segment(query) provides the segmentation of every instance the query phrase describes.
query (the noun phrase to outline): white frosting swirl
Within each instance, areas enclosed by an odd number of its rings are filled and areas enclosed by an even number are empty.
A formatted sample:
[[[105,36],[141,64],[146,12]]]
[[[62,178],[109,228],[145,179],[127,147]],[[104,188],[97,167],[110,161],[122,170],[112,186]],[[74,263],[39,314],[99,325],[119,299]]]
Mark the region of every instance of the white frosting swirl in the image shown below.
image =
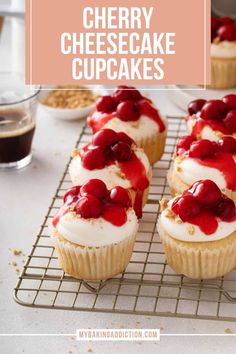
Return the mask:
[[[127,238],[136,233],[138,229],[138,223],[137,218],[133,209],[129,209],[127,212],[127,221],[121,226],[116,226],[100,217],[96,219],[84,219],[78,216],[73,212],[67,213],[60,218],[58,223],[56,229],[66,240],[71,242],[82,246],[93,247],[97,247],[106,246],[111,244],[115,244],[122,241]]]
[[[91,179],[101,179],[106,185],[109,190],[115,186],[120,186],[126,189],[132,188],[131,181],[124,177],[118,163],[113,164],[109,165],[102,169],[89,170],[83,167],[80,156],[78,155],[73,158],[73,159],[69,167],[69,172],[73,185],[82,185],[87,182]],[[150,165],[147,157],[143,150],[135,147],[135,153],[143,165],[145,169],[148,177]]]
[[[159,222],[164,231],[168,233],[172,237],[180,241],[189,242],[208,242],[215,241],[226,238],[236,231],[236,221],[230,222],[225,222],[218,219],[218,227],[215,233],[210,235],[207,235],[197,226],[187,222],[177,223],[175,219],[168,217],[168,209],[170,209],[173,202],[175,199],[174,197],[168,204],[168,208],[163,211],[160,216]],[[194,227],[194,233],[188,231]]]
[[[231,41],[233,42],[227,41],[222,41],[218,43],[212,43],[211,46],[211,57],[214,58],[235,58],[236,60],[236,41]]]
[[[200,165],[196,160],[191,158],[185,157],[184,160],[179,160],[178,158],[174,160],[173,169],[175,174],[185,183],[189,186],[196,182],[200,180],[210,179],[218,185],[220,189],[225,190],[227,187],[227,183],[224,176],[222,172],[216,168]]]
[[[127,122],[123,121],[116,117],[113,118],[109,121],[103,126],[103,129],[106,128],[112,129],[117,132],[124,132],[129,136],[135,141],[139,141],[143,139],[147,139],[154,135],[159,133],[159,125],[154,121],[148,117],[144,115],[142,115],[139,119],[138,121],[129,121]],[[167,126],[167,122],[166,118],[162,117],[161,118],[164,123],[166,127]]]

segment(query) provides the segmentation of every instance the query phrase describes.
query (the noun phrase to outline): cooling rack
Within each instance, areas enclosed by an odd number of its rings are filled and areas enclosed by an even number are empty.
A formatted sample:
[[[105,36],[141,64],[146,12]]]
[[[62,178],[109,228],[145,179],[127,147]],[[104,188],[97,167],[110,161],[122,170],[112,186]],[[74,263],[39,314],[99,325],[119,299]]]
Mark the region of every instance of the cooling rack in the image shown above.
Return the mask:
[[[72,185],[68,173],[68,163],[36,239],[14,291],[14,300],[22,305],[37,308],[58,309],[99,312],[165,316],[218,320],[236,321],[236,269],[224,277],[206,281],[196,281],[177,274],[167,265],[165,255],[156,228],[159,210],[159,200],[163,197],[169,198],[169,189],[166,182],[166,175],[171,163],[171,158],[177,138],[185,133],[185,124],[182,118],[168,117],[169,123],[168,137],[164,157],[153,168],[153,175],[148,202],[145,207],[131,261],[123,273],[109,280],[98,282],[87,282],[75,279],[64,273],[60,267],[49,236],[49,230],[52,218],[62,203],[62,197],[65,191]],[[75,147],[81,147],[91,139],[90,129],[85,125]]]

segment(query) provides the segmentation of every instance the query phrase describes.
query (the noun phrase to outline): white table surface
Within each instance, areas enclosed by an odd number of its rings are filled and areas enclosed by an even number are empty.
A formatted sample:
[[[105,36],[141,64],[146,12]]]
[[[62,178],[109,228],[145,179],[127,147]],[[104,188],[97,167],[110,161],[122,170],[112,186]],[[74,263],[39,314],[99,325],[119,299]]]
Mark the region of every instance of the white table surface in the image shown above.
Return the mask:
[[[25,308],[15,303],[12,296],[13,289],[16,284],[17,278],[16,272],[9,262],[16,261],[20,266],[24,265],[21,260],[27,258],[13,256],[9,248],[19,248],[27,255],[41,224],[69,156],[84,122],[67,122],[54,120],[39,109],[38,113],[36,134],[33,145],[34,159],[30,166],[20,171],[0,172],[0,219],[1,241],[0,254],[0,333],[17,334],[30,334],[34,333],[43,334],[53,333],[58,334],[74,334],[77,328],[162,328],[161,333],[166,334],[200,334],[213,333],[224,334],[224,329],[229,328],[236,334],[236,323],[140,316],[78,312]],[[42,336],[38,337],[0,337],[0,353],[30,353],[87,353],[90,347],[94,353],[118,353],[123,350],[138,354],[143,352],[152,353],[156,352],[163,353],[225,353],[231,354],[235,352],[234,344],[236,340],[234,336],[220,337],[161,337],[160,343],[126,342],[78,343],[72,336],[56,337],[50,338]],[[166,91],[151,91],[151,95],[164,114],[182,114],[169,100]]]
[[[88,353],[89,348],[94,353],[105,354],[118,353],[123,350],[131,354],[152,353],[181,353],[196,354],[203,353],[228,354],[235,353],[236,338],[232,336],[216,337],[193,337],[194,334],[224,334],[225,328],[230,328],[232,332],[236,334],[236,323],[140,316],[64,311],[26,308],[15,303],[12,296],[18,277],[13,267],[8,264],[16,260],[19,268],[23,265],[22,261],[27,257],[14,257],[9,249],[18,248],[22,250],[24,254],[28,254],[56,189],[71,150],[74,146],[84,122],[66,122],[53,120],[42,111],[38,111],[37,127],[33,146],[34,158],[32,164],[21,171],[9,172],[0,172],[0,327],[0,334],[41,334],[43,336],[34,337],[26,336],[20,337],[0,336],[0,353],[7,354],[30,353],[41,354]],[[160,343],[128,342],[88,342],[80,343],[75,341],[75,337],[66,334],[74,334],[77,328],[161,328],[161,334],[190,334],[191,337],[162,336]],[[2,34],[1,42],[0,69],[9,70],[15,65],[10,61],[13,57],[10,43],[11,33],[11,26],[6,26],[6,30]],[[167,91],[148,92],[164,114],[175,115],[180,115],[181,111],[171,104],[168,98]],[[0,5],[8,5],[9,0],[0,0]],[[42,334],[57,334],[62,336],[47,337]],[[4,51],[6,55],[2,55]]]

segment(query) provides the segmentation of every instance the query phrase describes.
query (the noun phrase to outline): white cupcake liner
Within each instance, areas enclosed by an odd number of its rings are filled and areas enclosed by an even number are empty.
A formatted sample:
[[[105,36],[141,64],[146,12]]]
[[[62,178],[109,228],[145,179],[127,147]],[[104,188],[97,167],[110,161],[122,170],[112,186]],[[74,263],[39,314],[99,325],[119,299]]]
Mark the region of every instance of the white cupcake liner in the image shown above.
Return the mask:
[[[58,256],[59,262],[63,270],[70,275],[76,278],[87,280],[103,280],[114,276],[124,271],[130,260],[135,242],[136,232],[132,235],[127,237],[122,241],[118,243],[99,247],[84,247],[70,242],[66,240],[53,228],[52,239]]]
[[[179,274],[183,274],[188,277],[194,279],[211,279],[225,275],[235,268],[236,262],[236,232],[221,240],[209,242],[187,242],[176,240],[163,230],[159,220],[158,229],[165,251],[168,264]]]

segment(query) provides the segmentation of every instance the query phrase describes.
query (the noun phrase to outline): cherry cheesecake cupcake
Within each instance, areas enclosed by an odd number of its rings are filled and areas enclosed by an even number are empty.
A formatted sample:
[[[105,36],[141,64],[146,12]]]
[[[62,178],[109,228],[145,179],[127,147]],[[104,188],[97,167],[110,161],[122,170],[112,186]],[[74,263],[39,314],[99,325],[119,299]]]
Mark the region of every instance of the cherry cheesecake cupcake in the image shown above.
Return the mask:
[[[96,109],[88,116],[88,124],[94,133],[104,128],[110,128],[117,132],[123,132],[133,139],[139,147],[143,148],[148,157],[151,164],[153,164],[158,161],[162,157],[164,150],[167,131],[167,120],[159,114],[158,110],[150,99],[143,97],[139,91],[133,87],[125,86],[118,86],[116,90],[109,96],[104,96],[99,99],[96,104]]]
[[[94,179],[81,186],[75,186],[66,193],[64,197],[64,204],[54,218],[52,224],[52,239],[58,256],[59,262],[63,270],[70,275],[76,278],[88,280],[103,280],[114,276],[124,271],[131,257],[138,227],[138,223],[136,215],[131,205],[131,200],[128,191],[121,187],[115,187],[108,191],[106,185],[100,180]]]
[[[211,83],[210,87],[218,89],[224,89],[236,87],[236,24],[233,19],[229,17],[225,17],[219,18],[212,17],[211,20]]]
[[[168,264],[178,273],[194,279],[207,279],[222,276],[234,269],[236,260],[236,212],[234,202],[222,193],[216,184],[210,180],[204,180],[195,183],[181,195],[169,201],[162,201],[162,212],[160,215],[158,223],[158,229],[164,248],[167,258]]]
[[[205,139],[197,140],[192,136],[188,135],[179,139],[173,158],[173,164],[167,175],[168,182],[171,190],[172,195],[176,195],[181,194],[194,183],[201,179],[211,179],[217,184],[221,191],[236,202],[236,140],[232,137],[226,136],[222,138],[217,142],[212,141]]]
[[[142,215],[142,209],[147,200],[150,181],[151,179],[151,169],[149,161],[146,155],[142,149],[137,147],[133,140],[123,132],[116,132],[110,129],[103,129],[94,134],[92,141],[80,150],[73,150],[73,158],[69,167],[69,172],[73,185],[81,185],[94,178],[101,179],[109,190],[117,185],[122,187],[129,191],[132,199],[134,208],[139,219]]]
[[[188,109],[188,114],[186,118],[187,127],[190,134],[194,136],[198,139],[207,139],[217,141],[224,136],[232,136],[236,139],[236,94],[229,94],[224,97],[220,100],[211,100],[207,101],[203,99],[194,100],[189,104]]]

